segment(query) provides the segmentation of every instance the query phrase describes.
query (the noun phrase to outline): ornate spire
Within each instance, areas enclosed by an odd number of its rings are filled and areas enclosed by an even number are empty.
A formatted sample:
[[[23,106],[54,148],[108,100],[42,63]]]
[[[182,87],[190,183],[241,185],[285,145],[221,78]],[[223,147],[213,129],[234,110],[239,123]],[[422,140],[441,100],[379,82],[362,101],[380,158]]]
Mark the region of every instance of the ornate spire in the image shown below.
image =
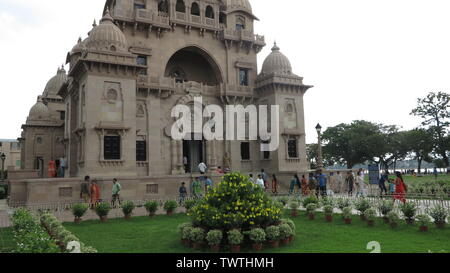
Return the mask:
[[[106,21],[114,22],[114,20],[110,14],[109,7],[107,7],[106,11],[103,17],[100,22],[100,23],[104,23],[102,22]]]
[[[274,45],[272,48],[273,53],[275,51],[280,51],[280,49],[277,45],[276,41],[275,40]]]
[[[95,27],[97,26],[96,20],[95,18],[92,26]]]

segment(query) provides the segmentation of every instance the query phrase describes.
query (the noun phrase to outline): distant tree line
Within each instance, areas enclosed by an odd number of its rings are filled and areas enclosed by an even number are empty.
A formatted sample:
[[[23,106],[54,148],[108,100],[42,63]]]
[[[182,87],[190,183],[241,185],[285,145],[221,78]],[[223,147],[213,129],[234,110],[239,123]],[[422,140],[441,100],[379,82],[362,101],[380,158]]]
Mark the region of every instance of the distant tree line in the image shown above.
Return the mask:
[[[398,161],[409,159],[417,160],[417,167],[420,172],[423,162],[433,162],[437,168],[449,168],[450,146],[450,104],[450,94],[441,92],[437,93],[431,92],[424,98],[418,99],[417,107],[412,110],[411,115],[422,117],[423,122],[417,128],[410,130],[403,130],[397,125],[387,125],[361,120],[356,120],[349,124],[343,123],[326,129],[323,133],[323,157],[325,166],[331,166],[337,164],[351,168],[356,165],[368,162],[379,164],[384,169],[395,168]],[[308,156],[312,168],[315,168],[317,161],[317,144],[310,144],[307,148]]]

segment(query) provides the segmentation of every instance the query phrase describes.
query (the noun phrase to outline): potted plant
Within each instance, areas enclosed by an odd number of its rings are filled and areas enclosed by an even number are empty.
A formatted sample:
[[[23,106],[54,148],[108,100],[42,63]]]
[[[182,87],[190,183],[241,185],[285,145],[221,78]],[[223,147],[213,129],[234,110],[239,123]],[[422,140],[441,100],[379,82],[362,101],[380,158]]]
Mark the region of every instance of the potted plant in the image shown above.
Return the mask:
[[[201,228],[196,227],[198,228],[193,228],[190,233],[189,238],[192,243],[192,247],[197,250],[201,248],[204,242],[206,236],[205,231]]]
[[[351,207],[351,203],[349,199],[341,198],[337,200],[337,207],[342,211],[347,207]]]
[[[190,242],[189,235],[190,237],[190,233],[193,227],[191,223],[183,223],[178,226],[178,231],[179,231],[181,236],[181,240],[184,246],[189,246]]]
[[[131,201],[127,201],[123,203],[121,207],[124,215],[124,217],[127,221],[128,220],[130,219],[134,209],[136,208],[135,204]]]
[[[250,239],[253,243],[253,250],[257,251],[261,251],[263,246],[263,242],[267,241],[266,240],[266,235],[265,231],[261,228],[255,228],[251,230],[249,234]]]
[[[345,224],[351,224],[352,220],[352,207],[348,206],[348,207],[343,208],[342,213],[343,211],[343,219],[344,217]]]
[[[370,204],[368,200],[364,198],[360,198],[356,201],[355,202],[355,209],[359,211],[361,220],[364,221],[366,220],[364,213],[366,210],[370,208]]]
[[[388,213],[388,216],[390,223],[391,228],[395,228],[397,227],[400,220],[400,216],[394,211],[392,211]]]
[[[103,202],[101,203],[100,203],[95,207],[95,211],[96,213],[100,218],[101,222],[107,222],[107,217],[111,208],[109,203]]]
[[[329,205],[327,205],[323,207],[324,212],[325,214],[325,218],[327,222],[332,222],[333,220],[333,208],[334,210],[333,206]]]
[[[430,217],[426,214],[416,215],[416,219],[419,224],[419,230],[422,232],[427,232],[429,228],[429,224],[431,223]]]
[[[211,251],[214,252],[219,252],[220,250],[220,244],[223,238],[223,234],[221,230],[211,230],[207,233],[206,238],[206,240],[211,248]]]
[[[158,202],[154,201],[147,201],[144,206],[149,214],[150,217],[153,217],[157,211],[159,206]]]
[[[368,208],[364,213],[364,215],[367,221],[368,226],[374,226],[374,224],[377,214],[375,209],[373,208]]]
[[[292,234],[289,239],[290,239],[291,243],[294,239],[294,236],[296,229],[295,223],[290,219],[281,219],[280,224],[285,224],[289,225],[292,231]]]
[[[311,203],[307,205],[306,208],[307,213],[310,220],[314,220],[315,218],[315,212],[317,208],[317,207],[316,203]]]
[[[293,230],[292,229],[287,223],[284,223],[279,226],[280,233],[280,237],[284,245],[288,245],[289,244],[291,240],[290,239],[294,234]]]
[[[191,212],[190,211],[196,204],[197,203],[196,200],[186,200],[184,204],[184,206],[186,209],[187,213]]]
[[[298,201],[291,201],[289,204],[289,205],[291,209],[291,216],[293,217],[297,217],[298,215],[298,211],[297,211],[300,205]]]
[[[270,226],[266,228],[266,236],[268,241],[272,248],[277,248],[279,247],[280,233],[280,228],[277,226]]]
[[[169,216],[173,215],[174,210],[178,207],[178,205],[176,201],[173,200],[169,200],[164,203],[164,209],[167,213],[168,217]]]
[[[80,203],[81,204],[75,204],[72,208],[72,212],[75,218],[74,221],[77,224],[81,222],[83,217],[87,211],[89,207],[88,204],[84,204]]]
[[[228,235],[228,241],[231,247],[231,252],[236,253],[240,252],[241,246],[241,242],[242,244],[244,237],[240,230],[234,229],[232,230],[230,230],[227,235]]]
[[[431,209],[429,213],[430,215],[434,220],[434,222],[437,228],[444,228],[446,223],[445,221],[448,215],[448,213],[446,209],[442,206],[438,204],[432,209]]]
[[[389,223],[388,213],[392,211],[394,203],[392,201],[386,200],[384,200],[380,202],[378,206],[378,209],[380,213],[383,217],[382,217],[385,223]]]
[[[410,202],[406,203],[403,203],[400,207],[400,209],[404,217],[405,217],[406,223],[411,225],[414,224],[414,218],[416,214],[417,208],[415,204]]]
[[[312,203],[316,204],[316,206],[318,205],[319,201],[317,197],[313,195],[311,195],[302,200],[302,204],[305,209],[308,205]]]

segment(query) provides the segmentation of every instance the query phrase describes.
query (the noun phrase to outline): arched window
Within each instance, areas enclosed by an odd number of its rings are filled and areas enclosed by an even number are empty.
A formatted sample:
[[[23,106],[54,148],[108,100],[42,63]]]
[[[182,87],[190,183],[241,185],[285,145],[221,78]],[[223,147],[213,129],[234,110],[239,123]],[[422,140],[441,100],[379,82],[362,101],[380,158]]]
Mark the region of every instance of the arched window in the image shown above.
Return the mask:
[[[208,5],[206,9],[205,17],[206,16],[208,18],[214,19],[214,11],[212,7]]]
[[[169,4],[168,6],[168,1],[166,0],[159,0],[158,5],[158,10],[159,12],[168,13],[169,7],[168,9]]]
[[[195,2],[193,2],[191,8],[191,14],[193,15],[200,16],[200,10],[199,5]]]
[[[186,8],[185,4],[183,0],[177,0],[176,7],[176,11],[179,12],[184,13],[186,12]]]
[[[245,18],[244,18],[241,16],[237,16],[236,19],[236,30],[241,30],[245,29]]]

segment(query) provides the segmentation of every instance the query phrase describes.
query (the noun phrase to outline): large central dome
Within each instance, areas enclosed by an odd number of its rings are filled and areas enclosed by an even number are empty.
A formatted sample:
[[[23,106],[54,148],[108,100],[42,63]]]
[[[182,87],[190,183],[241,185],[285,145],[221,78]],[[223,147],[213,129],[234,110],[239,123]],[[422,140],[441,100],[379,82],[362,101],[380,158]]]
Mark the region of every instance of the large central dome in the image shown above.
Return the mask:
[[[114,24],[114,19],[110,16],[108,8],[106,12],[101,20],[99,25],[95,26],[91,31],[87,40],[86,41],[86,47],[90,49],[109,51],[128,52],[128,43],[126,38],[122,31]]]

